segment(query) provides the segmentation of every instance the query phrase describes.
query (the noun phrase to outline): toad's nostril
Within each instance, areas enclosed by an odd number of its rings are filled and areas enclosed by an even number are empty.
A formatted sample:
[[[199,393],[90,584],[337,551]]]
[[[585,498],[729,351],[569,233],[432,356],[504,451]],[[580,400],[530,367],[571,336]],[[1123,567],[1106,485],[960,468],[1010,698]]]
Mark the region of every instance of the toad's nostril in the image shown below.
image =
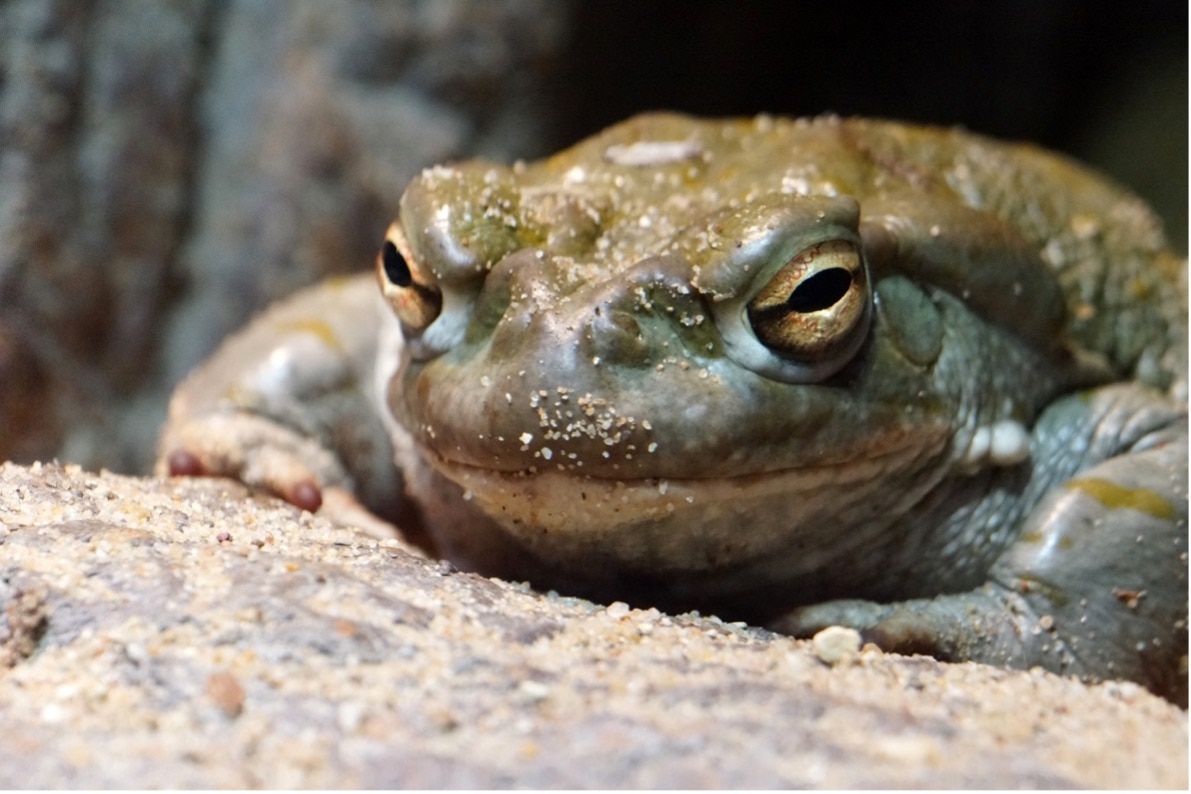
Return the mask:
[[[593,358],[597,361],[632,366],[646,363],[649,356],[649,347],[646,341],[639,321],[629,311],[605,308],[601,311],[595,312],[589,324],[589,333]]]

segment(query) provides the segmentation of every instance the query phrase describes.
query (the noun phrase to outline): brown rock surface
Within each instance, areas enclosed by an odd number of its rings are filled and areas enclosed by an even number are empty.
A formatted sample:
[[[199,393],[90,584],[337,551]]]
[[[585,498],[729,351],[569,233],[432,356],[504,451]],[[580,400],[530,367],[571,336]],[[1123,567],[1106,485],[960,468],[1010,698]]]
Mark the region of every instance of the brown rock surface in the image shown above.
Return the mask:
[[[395,541],[378,542],[222,481],[160,481],[88,473],[70,465],[0,466],[0,680],[0,786],[15,787],[440,787],[1187,787],[1187,714],[1131,684],[1083,685],[1040,672],[1020,673],[863,651],[828,667],[802,642],[696,615],[676,616],[533,593],[525,587],[454,572]]]

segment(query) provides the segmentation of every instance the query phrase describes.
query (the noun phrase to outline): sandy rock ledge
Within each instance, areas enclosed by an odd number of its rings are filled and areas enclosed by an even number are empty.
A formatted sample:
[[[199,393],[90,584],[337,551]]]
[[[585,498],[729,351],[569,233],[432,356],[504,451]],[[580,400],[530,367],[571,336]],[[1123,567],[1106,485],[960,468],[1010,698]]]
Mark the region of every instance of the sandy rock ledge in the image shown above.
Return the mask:
[[[1040,672],[1020,673],[863,651],[830,667],[813,656],[810,644],[715,620],[535,594],[523,586],[480,578],[422,558],[396,541],[380,543],[221,481],[159,481],[85,472],[69,465],[0,466],[0,698],[0,787],[923,787],[1187,787],[1187,714],[1129,683],[1088,687]]]

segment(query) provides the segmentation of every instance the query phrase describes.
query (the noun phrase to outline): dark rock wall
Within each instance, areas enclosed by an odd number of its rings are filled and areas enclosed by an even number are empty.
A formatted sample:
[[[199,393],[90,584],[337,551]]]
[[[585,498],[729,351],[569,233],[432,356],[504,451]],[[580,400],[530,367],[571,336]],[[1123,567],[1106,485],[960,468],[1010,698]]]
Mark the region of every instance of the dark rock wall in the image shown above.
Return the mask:
[[[326,3],[319,0],[178,0],[174,2],[13,0],[0,8],[0,460],[63,459],[133,471],[147,467],[170,385],[260,306],[324,275],[366,268],[405,184],[418,169],[442,160],[478,153],[505,159],[535,150],[544,115],[534,110],[545,71],[558,53],[569,6],[543,0]]]
[[[166,283],[187,222],[196,135],[194,110],[209,14],[203,4],[108,3],[102,8],[71,0],[40,2],[9,3],[0,9],[4,93],[0,97],[0,439],[0,458],[83,452],[67,443],[78,426],[97,426],[110,416],[110,410],[144,385],[167,298]]]

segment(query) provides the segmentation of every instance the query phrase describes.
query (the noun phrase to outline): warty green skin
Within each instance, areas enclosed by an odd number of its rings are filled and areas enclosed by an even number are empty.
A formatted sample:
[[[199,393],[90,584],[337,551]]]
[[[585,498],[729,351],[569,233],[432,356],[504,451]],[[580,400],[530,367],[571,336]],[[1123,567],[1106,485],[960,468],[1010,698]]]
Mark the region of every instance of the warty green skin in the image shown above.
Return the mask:
[[[480,161],[427,170],[407,188],[398,219],[416,274],[442,293],[442,314],[425,329],[401,329],[387,308],[368,320],[376,287],[361,280],[305,294],[260,319],[179,389],[162,441],[163,455],[185,448],[211,473],[227,473],[283,495],[300,479],[351,486],[375,509],[397,509],[403,526],[422,525],[437,551],[469,569],[605,600],[708,610],[802,635],[834,623],[854,625],[885,648],[1138,681],[1176,701],[1186,700],[1186,266],[1168,251],[1154,216],[1137,199],[1076,165],[1031,147],[1002,144],[962,132],[838,118],[709,121],[659,114],[637,117],[541,162],[508,167]],[[800,250],[839,239],[861,250],[867,267],[866,313],[853,334],[825,353],[792,358],[767,349],[749,327],[745,306]],[[1010,448],[987,452],[990,437]]]

